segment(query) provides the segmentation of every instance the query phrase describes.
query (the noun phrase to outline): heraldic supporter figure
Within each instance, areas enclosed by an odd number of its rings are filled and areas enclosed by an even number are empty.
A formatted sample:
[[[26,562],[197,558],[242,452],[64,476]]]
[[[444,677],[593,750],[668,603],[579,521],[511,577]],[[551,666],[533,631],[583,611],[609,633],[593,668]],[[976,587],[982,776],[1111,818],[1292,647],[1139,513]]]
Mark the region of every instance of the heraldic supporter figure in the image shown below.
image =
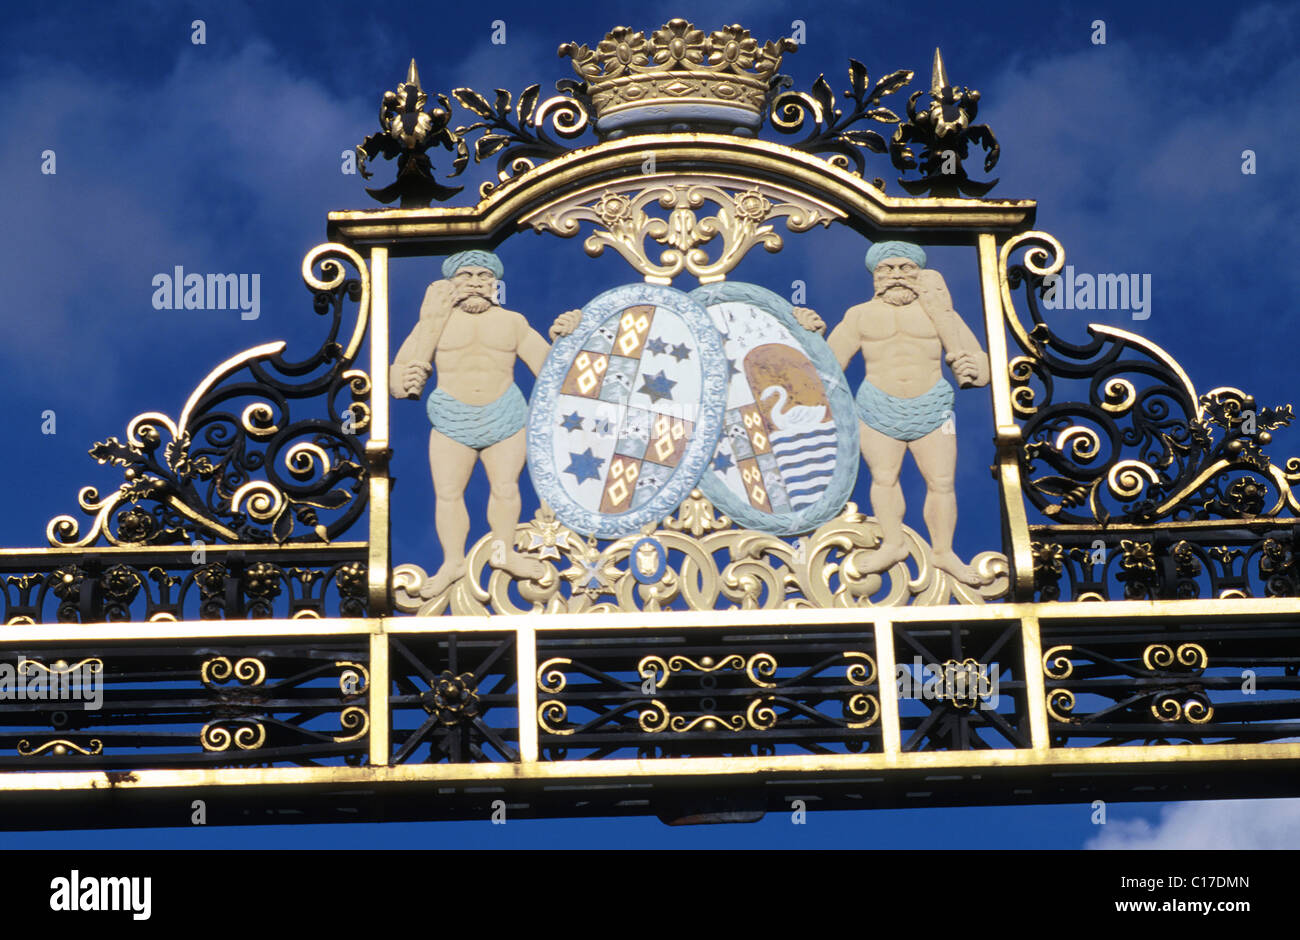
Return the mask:
[[[957,557],[952,546],[957,514],[955,479],[957,454],[953,412],[954,390],[941,373],[945,361],[962,388],[987,386],[991,377],[989,359],[972,332],[954,309],[942,274],[925,268],[926,256],[921,246],[900,240],[875,243],[865,257],[874,281],[874,297],[849,309],[827,340],[843,369],[860,350],[865,363],[865,379],[856,397],[862,453],[871,475],[870,494],[872,513],[882,530],[882,541],[863,567],[868,572],[881,572],[909,556],[903,532],[905,502],[899,476],[905,454],[910,450],[928,489],[923,510],[936,566],[963,583],[977,587],[986,580]],[[825,330],[816,313],[801,307],[795,314],[806,329]]]
[[[430,284],[421,305],[419,320],[398,351],[388,377],[393,397],[418,399],[435,367],[438,381],[426,402],[430,424],[429,461],[436,501],[435,526],[445,559],[436,574],[425,582],[420,593],[427,599],[438,595],[466,573],[466,542],[471,524],[463,496],[476,462],[482,460],[490,486],[487,515],[494,542],[491,564],[518,579],[540,579],[546,571],[542,562],[514,551],[514,535],[522,507],[518,479],[525,465],[527,401],[513,379],[516,360],[522,360],[536,376],[545,361],[551,345],[519,313],[502,309],[495,301],[504,266],[495,254],[477,249],[449,255],[442,264],[443,279]],[[551,339],[573,332],[581,318],[581,310],[572,310],[560,315],[549,330]]]

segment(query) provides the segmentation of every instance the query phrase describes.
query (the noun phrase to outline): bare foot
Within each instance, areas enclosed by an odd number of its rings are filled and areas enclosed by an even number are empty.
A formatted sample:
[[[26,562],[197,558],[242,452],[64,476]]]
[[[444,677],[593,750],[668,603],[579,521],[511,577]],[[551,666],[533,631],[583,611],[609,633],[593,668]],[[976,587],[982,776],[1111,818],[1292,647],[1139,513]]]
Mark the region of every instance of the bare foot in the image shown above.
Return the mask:
[[[537,581],[542,579],[546,573],[546,567],[540,560],[522,555],[514,551],[510,551],[489,561],[492,566],[505,571],[518,580],[528,580]]]
[[[455,582],[466,574],[467,566],[465,558],[445,561],[435,575],[424,582],[419,592],[421,598],[427,600],[435,597],[443,593]]]
[[[944,571],[963,584],[975,587],[990,583],[992,579],[981,577],[975,570],[964,564],[954,552],[949,551],[935,553],[934,560],[936,567]]]
[[[861,574],[868,574],[884,572],[896,564],[905,560],[909,554],[905,543],[893,544],[883,541],[872,551],[868,552],[862,562],[856,566]]]

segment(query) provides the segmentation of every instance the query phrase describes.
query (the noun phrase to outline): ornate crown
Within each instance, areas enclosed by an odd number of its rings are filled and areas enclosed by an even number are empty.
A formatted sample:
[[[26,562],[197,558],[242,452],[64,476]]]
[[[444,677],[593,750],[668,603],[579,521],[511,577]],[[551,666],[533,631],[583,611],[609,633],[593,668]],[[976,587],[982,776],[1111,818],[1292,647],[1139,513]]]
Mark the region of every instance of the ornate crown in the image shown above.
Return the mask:
[[[574,69],[584,80],[597,117],[596,130],[607,138],[644,125],[664,125],[670,130],[721,128],[750,136],[760,127],[770,83],[780,64],[783,53],[796,51],[799,45],[789,37],[761,45],[740,25],[723,26],[707,36],[684,19],[674,18],[647,38],[643,32],[620,26],[610,31],[595,49],[567,42],[559,47],[559,55],[571,57]]]

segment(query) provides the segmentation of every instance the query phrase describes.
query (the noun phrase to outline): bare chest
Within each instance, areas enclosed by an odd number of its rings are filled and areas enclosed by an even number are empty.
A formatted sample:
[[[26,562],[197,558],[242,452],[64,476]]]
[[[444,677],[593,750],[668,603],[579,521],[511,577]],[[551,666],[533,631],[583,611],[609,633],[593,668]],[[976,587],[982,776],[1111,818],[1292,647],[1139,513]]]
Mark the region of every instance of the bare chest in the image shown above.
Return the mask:
[[[877,342],[897,338],[938,339],[938,334],[933,323],[919,303],[915,302],[899,306],[890,305],[881,301],[872,301],[865,306],[859,319],[860,338],[865,342]]]
[[[439,352],[493,352],[512,353],[515,349],[515,332],[509,314],[499,308],[492,308],[479,314],[470,314],[462,310],[455,310],[448,320],[438,344]]]

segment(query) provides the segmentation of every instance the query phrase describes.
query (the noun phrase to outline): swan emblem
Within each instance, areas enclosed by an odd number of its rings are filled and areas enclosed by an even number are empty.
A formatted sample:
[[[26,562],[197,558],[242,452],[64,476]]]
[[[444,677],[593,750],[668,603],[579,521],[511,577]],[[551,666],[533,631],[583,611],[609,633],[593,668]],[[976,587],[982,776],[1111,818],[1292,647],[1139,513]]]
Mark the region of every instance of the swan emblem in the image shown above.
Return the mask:
[[[783,386],[773,385],[765,389],[758,398],[764,403],[775,394],[777,400],[771,411],[771,419],[775,429],[782,430],[822,425],[830,423],[824,419],[825,405],[796,405],[788,403],[788,392]]]

